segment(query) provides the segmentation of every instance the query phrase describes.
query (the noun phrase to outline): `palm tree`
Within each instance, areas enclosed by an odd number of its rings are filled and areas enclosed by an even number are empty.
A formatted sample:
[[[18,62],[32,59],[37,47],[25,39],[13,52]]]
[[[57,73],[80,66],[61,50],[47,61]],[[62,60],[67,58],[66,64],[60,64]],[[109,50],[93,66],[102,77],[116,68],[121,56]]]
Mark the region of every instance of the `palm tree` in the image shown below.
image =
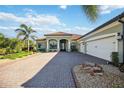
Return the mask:
[[[24,38],[22,39],[27,41],[28,51],[29,52],[30,45],[29,42],[30,44],[29,40],[31,39],[35,40],[34,39],[35,36],[31,34],[37,31],[33,30],[31,26],[28,26],[24,24],[22,24],[21,23],[20,28],[19,28],[14,31],[18,32],[17,38],[22,37]]]
[[[82,5],[81,8],[88,18],[89,20],[93,22],[96,21],[99,15],[99,11],[100,13],[99,9],[100,9],[98,5]]]

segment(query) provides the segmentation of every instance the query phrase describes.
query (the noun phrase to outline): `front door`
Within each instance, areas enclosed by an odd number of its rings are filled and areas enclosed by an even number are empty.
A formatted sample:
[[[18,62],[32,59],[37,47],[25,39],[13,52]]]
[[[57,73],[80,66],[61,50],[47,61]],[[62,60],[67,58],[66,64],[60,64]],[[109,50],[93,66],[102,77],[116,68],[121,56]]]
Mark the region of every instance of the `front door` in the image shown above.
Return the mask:
[[[61,51],[66,51],[65,43],[61,43]]]
[[[66,50],[67,44],[66,45],[67,41],[68,40],[63,39],[61,40],[60,41],[60,51],[66,51],[67,49]]]

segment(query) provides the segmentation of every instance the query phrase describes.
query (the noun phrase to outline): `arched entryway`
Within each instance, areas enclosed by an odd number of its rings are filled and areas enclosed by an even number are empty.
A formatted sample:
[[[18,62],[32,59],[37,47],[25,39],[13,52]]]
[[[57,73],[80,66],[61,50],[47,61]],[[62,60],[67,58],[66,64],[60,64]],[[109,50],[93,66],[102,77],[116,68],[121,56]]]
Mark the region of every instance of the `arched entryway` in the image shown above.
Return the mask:
[[[60,42],[60,51],[67,51],[68,49],[68,40],[64,39],[61,39]]]

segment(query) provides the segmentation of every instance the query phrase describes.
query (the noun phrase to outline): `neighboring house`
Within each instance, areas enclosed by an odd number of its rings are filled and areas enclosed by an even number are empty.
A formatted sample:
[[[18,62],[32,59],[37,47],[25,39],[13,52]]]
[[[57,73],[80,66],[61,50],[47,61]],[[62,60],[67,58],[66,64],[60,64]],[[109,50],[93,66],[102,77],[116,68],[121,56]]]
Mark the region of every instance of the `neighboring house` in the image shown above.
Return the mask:
[[[124,13],[122,13],[109,21],[100,26],[88,33],[82,36],[68,33],[60,32],[58,32],[44,35],[47,37],[42,39],[37,39],[38,50],[39,49],[43,49],[47,51],[69,51],[78,50],[80,52],[94,56],[110,61],[111,61],[111,58],[112,52],[118,52],[119,54],[119,62],[123,62],[123,42],[122,33],[124,28],[123,27],[122,23],[121,23],[117,20],[121,19],[124,20]]]
[[[48,51],[46,52],[52,51],[50,52],[55,51],[68,51],[68,52],[72,51],[76,51],[78,49],[77,46],[77,40],[80,36],[81,38],[81,35],[73,34],[62,32],[54,32],[56,33],[47,34],[43,35],[47,38],[38,39],[36,40],[37,42],[37,49],[43,51]]]

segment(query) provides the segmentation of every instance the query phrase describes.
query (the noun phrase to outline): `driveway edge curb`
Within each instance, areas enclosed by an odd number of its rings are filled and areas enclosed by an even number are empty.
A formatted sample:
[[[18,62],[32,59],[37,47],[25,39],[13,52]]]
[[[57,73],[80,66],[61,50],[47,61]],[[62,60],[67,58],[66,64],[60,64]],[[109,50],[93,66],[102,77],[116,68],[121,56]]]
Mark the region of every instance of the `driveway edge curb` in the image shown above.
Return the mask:
[[[74,66],[71,70],[72,75],[76,88],[81,88],[80,83],[79,83],[74,71]]]

